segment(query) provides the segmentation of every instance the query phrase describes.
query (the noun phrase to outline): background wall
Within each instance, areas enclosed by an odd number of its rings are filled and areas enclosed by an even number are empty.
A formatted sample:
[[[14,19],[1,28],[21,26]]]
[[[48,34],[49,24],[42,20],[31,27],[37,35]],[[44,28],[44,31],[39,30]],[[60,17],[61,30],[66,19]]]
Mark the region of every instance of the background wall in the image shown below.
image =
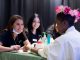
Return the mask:
[[[27,23],[27,22],[32,14],[35,12],[38,12],[42,20],[44,28],[45,28],[45,30],[52,24],[54,23],[55,17],[56,16],[55,11],[55,7],[62,4],[65,5],[71,6],[73,8],[80,8],[80,3],[79,5],[80,0],[0,0],[0,29],[5,28],[9,20],[10,16],[15,15],[13,14],[18,14],[24,17],[25,25],[26,27]]]

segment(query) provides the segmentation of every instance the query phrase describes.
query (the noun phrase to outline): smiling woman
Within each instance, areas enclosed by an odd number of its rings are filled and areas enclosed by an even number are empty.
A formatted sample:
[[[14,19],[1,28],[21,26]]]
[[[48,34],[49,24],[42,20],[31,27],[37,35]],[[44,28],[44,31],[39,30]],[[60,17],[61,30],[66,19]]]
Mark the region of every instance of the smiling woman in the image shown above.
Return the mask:
[[[38,14],[35,13],[32,17],[31,15],[31,19],[30,17],[29,21],[27,25],[28,31],[28,38],[31,43],[37,42],[39,38],[39,35],[41,35],[43,31],[42,23],[40,18]]]
[[[7,27],[5,32],[1,34],[0,38],[1,36],[1,42],[3,45],[4,46],[10,47],[12,45],[18,45],[23,46],[25,41],[26,41],[26,45],[27,43],[27,41],[25,40],[27,40],[23,33],[26,32],[24,30],[24,26],[23,17],[18,15],[13,15],[10,19],[10,20]]]

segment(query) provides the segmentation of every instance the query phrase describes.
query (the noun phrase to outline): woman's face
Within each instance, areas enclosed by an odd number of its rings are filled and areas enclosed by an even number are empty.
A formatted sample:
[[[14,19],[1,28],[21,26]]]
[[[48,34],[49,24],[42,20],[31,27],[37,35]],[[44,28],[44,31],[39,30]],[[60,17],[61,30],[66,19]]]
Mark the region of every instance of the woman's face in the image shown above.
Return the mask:
[[[32,23],[32,28],[35,29],[39,28],[40,24],[40,20],[37,16],[36,19],[35,17]]]
[[[65,21],[62,22],[58,20],[57,19],[55,27],[56,31],[60,33],[61,34],[63,34],[66,30],[68,26],[67,22]]]
[[[15,31],[19,33],[23,32],[24,26],[23,20],[19,19],[18,19],[14,22],[13,27],[14,30],[15,28]]]

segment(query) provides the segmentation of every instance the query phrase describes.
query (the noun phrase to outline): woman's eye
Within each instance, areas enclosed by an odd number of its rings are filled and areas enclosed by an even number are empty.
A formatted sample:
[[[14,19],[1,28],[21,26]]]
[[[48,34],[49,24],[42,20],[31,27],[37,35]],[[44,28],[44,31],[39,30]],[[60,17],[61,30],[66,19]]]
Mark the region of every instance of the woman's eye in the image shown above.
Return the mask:
[[[35,23],[39,23],[41,22],[32,21]]]
[[[19,25],[19,23],[15,24],[18,25]]]

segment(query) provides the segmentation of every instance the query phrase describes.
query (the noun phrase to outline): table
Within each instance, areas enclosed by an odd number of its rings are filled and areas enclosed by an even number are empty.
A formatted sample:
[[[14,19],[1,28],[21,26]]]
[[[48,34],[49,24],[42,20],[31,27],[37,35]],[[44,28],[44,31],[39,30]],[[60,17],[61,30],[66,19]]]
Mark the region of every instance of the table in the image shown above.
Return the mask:
[[[44,58],[37,55],[38,54],[26,53],[19,53],[7,52],[1,52],[0,55],[0,60],[48,60]]]

